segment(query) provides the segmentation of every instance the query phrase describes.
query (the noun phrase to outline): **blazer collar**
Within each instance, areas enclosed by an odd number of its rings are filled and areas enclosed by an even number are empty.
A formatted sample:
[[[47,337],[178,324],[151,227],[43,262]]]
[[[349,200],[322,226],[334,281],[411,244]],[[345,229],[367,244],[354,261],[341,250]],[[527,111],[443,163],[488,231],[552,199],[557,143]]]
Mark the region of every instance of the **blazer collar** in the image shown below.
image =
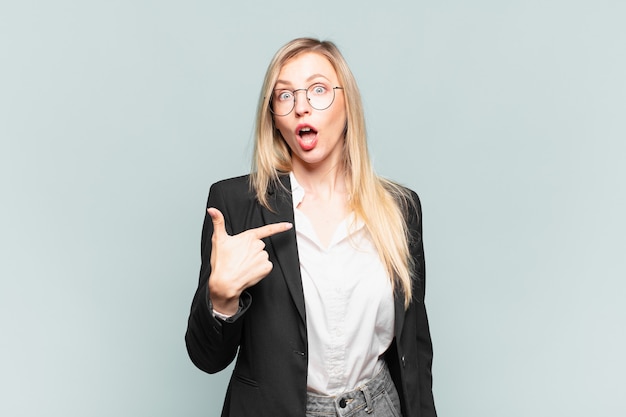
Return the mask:
[[[296,237],[293,204],[291,193],[291,186],[289,175],[282,175],[279,177],[280,183],[272,184],[268,190],[268,201],[272,210],[262,207],[262,214],[265,224],[281,222],[289,222],[294,224],[293,228],[285,232],[274,235],[269,237],[275,252],[277,262],[275,266],[279,268],[302,320],[305,324],[305,307]]]

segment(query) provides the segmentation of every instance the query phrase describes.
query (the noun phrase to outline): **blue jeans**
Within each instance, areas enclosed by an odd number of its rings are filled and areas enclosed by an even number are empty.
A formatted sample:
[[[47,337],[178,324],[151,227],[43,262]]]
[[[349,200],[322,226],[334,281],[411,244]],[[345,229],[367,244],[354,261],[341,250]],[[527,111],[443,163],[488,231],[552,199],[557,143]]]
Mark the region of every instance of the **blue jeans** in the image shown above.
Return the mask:
[[[373,378],[355,390],[336,396],[321,396],[313,394],[307,394],[306,417],[401,417],[400,402],[397,391],[386,366]]]

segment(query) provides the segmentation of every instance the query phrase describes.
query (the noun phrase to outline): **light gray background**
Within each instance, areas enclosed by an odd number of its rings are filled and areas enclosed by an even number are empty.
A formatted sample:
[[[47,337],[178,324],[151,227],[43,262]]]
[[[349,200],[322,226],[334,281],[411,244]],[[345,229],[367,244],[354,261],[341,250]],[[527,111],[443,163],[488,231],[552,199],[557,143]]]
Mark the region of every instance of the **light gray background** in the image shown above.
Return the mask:
[[[369,4],[363,1],[139,1],[26,1],[0,3],[0,416],[219,416],[228,373],[209,376],[195,369],[186,355],[183,339],[190,302],[197,283],[200,230],[210,183],[248,171],[254,111],[264,71],[274,51],[291,38],[304,35],[333,39],[342,49],[362,87],[374,161],[379,173],[416,189],[423,201],[428,278],[427,295],[435,351],[434,388],[440,417],[626,416],[625,236],[626,3],[620,0],[388,1]]]

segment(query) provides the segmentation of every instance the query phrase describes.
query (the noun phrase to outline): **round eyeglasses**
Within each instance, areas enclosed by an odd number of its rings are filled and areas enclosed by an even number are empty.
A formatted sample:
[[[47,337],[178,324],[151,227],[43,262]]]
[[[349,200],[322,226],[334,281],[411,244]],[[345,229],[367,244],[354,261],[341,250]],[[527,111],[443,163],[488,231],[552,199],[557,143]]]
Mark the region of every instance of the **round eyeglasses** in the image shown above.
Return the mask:
[[[317,82],[305,89],[304,88],[293,90],[279,88],[273,90],[269,105],[270,111],[277,116],[285,116],[291,113],[295,107],[296,97],[296,93],[300,91],[305,91],[307,100],[309,104],[313,109],[320,110],[324,110],[330,107],[334,101],[335,97],[335,90],[344,88],[339,86],[331,87],[323,83]]]

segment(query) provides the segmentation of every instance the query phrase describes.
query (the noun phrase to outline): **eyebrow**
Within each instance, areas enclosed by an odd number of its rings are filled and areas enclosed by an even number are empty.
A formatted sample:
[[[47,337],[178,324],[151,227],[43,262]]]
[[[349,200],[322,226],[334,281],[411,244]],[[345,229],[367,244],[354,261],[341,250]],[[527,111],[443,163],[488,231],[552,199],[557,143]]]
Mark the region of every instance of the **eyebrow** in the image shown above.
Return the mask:
[[[331,81],[327,77],[322,74],[317,73],[308,77],[308,78],[304,81],[309,82],[317,78],[323,78],[329,82]],[[275,86],[279,84],[290,85],[288,86],[292,85],[292,83],[288,81],[278,79],[275,84]]]

